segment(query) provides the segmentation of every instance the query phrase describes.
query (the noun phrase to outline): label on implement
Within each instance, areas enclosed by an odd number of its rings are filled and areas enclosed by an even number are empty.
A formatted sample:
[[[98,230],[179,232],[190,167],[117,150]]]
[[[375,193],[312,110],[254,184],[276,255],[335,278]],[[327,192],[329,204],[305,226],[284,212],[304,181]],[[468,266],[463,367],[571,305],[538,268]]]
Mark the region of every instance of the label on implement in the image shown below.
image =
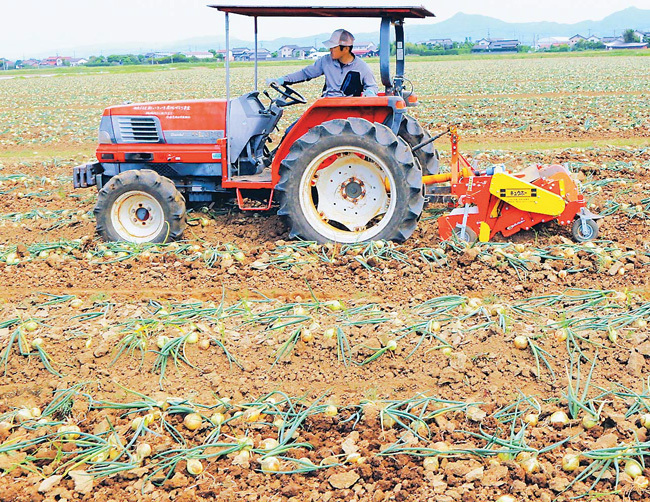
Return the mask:
[[[514,176],[503,173],[497,173],[492,176],[490,186],[490,193],[500,199],[518,209],[525,211],[555,216],[560,214],[564,211],[565,205],[563,198],[559,195],[532,184]]]

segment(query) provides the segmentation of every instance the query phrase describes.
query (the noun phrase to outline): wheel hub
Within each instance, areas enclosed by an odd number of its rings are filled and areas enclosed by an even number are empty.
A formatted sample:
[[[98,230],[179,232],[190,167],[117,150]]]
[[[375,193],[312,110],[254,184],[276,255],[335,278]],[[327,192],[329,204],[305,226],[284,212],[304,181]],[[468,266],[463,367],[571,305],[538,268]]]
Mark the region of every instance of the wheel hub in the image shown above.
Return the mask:
[[[163,209],[159,202],[150,194],[143,191],[131,191],[123,194],[116,200],[111,210],[111,218],[113,226],[123,240],[133,242],[147,242],[154,238],[162,229],[165,222]]]
[[[146,224],[146,221],[150,219],[151,215],[151,209],[149,208],[140,207],[133,211],[135,215],[134,222],[138,223],[136,222],[140,221],[144,224]]]
[[[364,197],[366,193],[364,182],[354,177],[347,180],[341,184],[341,194],[343,198],[354,203]]]
[[[339,155],[337,159],[326,167],[318,170],[317,174],[312,181],[312,186],[316,189],[318,196],[317,212],[321,219],[330,224],[335,223],[346,228],[350,231],[357,232],[363,231],[374,218],[387,212],[390,203],[390,199],[384,185],[384,172],[378,165],[371,161],[354,153],[346,152]]]

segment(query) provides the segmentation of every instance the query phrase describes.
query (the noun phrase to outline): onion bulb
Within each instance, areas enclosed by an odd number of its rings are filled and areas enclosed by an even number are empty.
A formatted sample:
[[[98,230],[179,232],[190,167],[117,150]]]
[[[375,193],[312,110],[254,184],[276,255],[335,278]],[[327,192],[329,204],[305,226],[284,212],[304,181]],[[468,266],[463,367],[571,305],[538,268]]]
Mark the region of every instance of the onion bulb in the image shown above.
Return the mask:
[[[521,467],[529,474],[536,473],[540,471],[540,463],[536,457],[532,457],[524,460],[520,463]]]
[[[313,339],[313,335],[310,329],[304,327],[301,330],[301,332],[300,336],[302,341],[306,343],[310,343]]]
[[[165,335],[161,335],[157,337],[156,344],[158,348],[163,349],[171,339],[167,336]]]
[[[187,462],[187,472],[192,475],[196,476],[202,473],[204,468],[202,462],[198,459],[189,459]]]
[[[237,443],[240,445],[240,449],[244,451],[248,451],[252,449],[254,445],[253,439],[251,437],[245,436],[241,436],[236,438]]]
[[[267,473],[278,472],[280,469],[280,462],[278,458],[274,457],[268,457],[260,460],[262,472]]]
[[[557,341],[562,342],[566,340],[567,338],[567,333],[566,329],[559,329],[554,332],[554,336]]]
[[[569,418],[564,411],[555,411],[551,416],[549,420],[552,426],[557,428],[561,428],[565,426],[569,423]]]
[[[279,429],[283,427],[285,422],[284,421],[282,418],[276,418],[273,422],[273,426]]]
[[[328,405],[325,409],[324,414],[329,417],[333,417],[337,415],[338,414],[338,410],[336,406],[332,405]]]
[[[183,424],[187,429],[192,431],[196,430],[200,428],[202,424],[202,417],[197,413],[190,413],[184,417]]]
[[[61,434],[61,438],[65,440],[74,440],[79,438],[81,431],[79,427],[75,425],[62,425],[57,429],[57,433]]]
[[[38,326],[37,322],[33,320],[30,320],[23,323],[22,328],[27,332],[32,332],[37,330]]]
[[[496,499],[496,502],[516,502],[516,500],[513,496],[509,495],[503,495]]]
[[[562,469],[567,472],[573,472],[579,468],[580,460],[580,456],[577,454],[566,454],[562,460]]]
[[[242,416],[245,422],[252,423],[256,422],[259,420],[262,413],[262,410],[258,408],[253,407],[246,410]]]
[[[324,301],[323,305],[332,311],[339,311],[344,309],[343,303],[338,300],[330,300],[325,302]]]
[[[187,334],[186,341],[186,342],[190,344],[194,344],[198,342],[198,338],[199,338],[198,332],[194,331],[191,331],[191,332]]]
[[[75,298],[70,301],[70,307],[75,309],[80,308],[83,304],[83,300],[82,300],[78,298]]]
[[[211,416],[211,421],[214,425],[218,426],[222,425],[225,421],[226,418],[224,414],[220,413],[216,413]]]
[[[524,422],[529,425],[529,426],[534,427],[538,424],[539,419],[539,415],[536,413],[528,413],[524,418]]]
[[[645,427],[645,428],[650,430],[650,414],[642,414],[640,420],[641,426]]]
[[[23,422],[34,418],[30,410],[26,408],[20,408],[15,415],[15,419],[19,422]]]
[[[380,410],[380,419],[382,427],[388,428],[392,428],[396,423],[396,421],[392,416],[392,415],[384,410]]]
[[[202,350],[208,350],[210,347],[211,342],[209,341],[211,340],[203,338],[205,339],[201,339],[198,343],[198,347]]]
[[[137,459],[141,461],[142,460],[147,457],[149,457],[152,453],[152,449],[149,443],[142,443],[140,444],[139,444],[136,450],[136,455]]]
[[[386,347],[388,350],[395,351],[397,347],[397,343],[396,340],[389,340],[386,345]]]
[[[635,460],[631,459],[626,462],[624,471],[629,476],[634,479],[642,475],[643,474],[643,470],[640,464]]]
[[[328,328],[324,331],[323,335],[326,340],[328,340],[333,339],[336,335],[336,329],[334,328]]]
[[[439,332],[441,328],[440,322],[438,321],[432,320],[428,322],[427,328],[429,332]]]
[[[437,471],[439,468],[439,461],[437,456],[429,456],[431,457],[426,457],[423,462],[423,468],[428,471]]]
[[[582,426],[587,430],[588,430],[596,426],[599,422],[598,417],[595,416],[589,413],[583,417],[582,422]]]
[[[279,446],[279,442],[276,439],[272,438],[267,438],[263,440],[262,440],[260,444],[260,448],[263,450],[271,450]]]
[[[306,308],[301,305],[296,305],[295,307],[294,305],[293,311],[294,315],[299,316],[307,316],[308,312]]]
[[[646,490],[650,484],[650,482],[647,477],[641,475],[634,478],[634,487],[640,490]]]
[[[522,350],[526,349],[528,346],[528,339],[527,337],[522,335],[517,335],[519,336],[516,336],[513,343],[514,343],[515,348]]]
[[[355,463],[360,464],[358,463],[363,463],[363,458],[359,452],[353,452],[349,454],[348,454],[346,458],[346,461],[350,463]]]

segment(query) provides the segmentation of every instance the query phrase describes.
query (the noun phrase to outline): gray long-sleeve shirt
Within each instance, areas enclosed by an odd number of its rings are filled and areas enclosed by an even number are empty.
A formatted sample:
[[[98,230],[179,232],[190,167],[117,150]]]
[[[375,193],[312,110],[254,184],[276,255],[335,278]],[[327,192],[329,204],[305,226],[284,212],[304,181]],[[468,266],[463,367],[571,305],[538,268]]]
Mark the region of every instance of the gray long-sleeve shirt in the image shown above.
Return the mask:
[[[344,96],[341,87],[347,74],[352,71],[358,72],[364,89],[363,95],[368,96],[376,96],[378,91],[378,87],[372,72],[367,64],[358,57],[355,57],[349,64],[342,64],[337,60],[333,60],[329,53],[315,61],[313,65],[308,66],[299,71],[286,75],[283,80],[287,83],[297,83],[310,80],[323,75],[325,76],[325,86],[322,97],[340,97]]]

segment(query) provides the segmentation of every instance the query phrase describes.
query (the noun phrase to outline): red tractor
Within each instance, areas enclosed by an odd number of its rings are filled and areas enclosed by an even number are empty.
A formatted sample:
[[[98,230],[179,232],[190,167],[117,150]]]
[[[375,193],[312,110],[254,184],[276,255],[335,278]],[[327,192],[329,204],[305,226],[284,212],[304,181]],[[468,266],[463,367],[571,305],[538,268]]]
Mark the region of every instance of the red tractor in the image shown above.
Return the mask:
[[[255,90],[230,100],[230,57],[226,57],[226,99],[199,100],[134,104],[107,107],[100,122],[97,161],[74,168],[74,188],[98,185],[99,195],[95,211],[98,232],[104,239],[137,242],[164,242],[181,237],[186,224],[186,203],[209,204],[222,200],[224,194],[235,195],[242,210],[270,210],[275,197],[279,203],[279,214],[286,218],[291,236],[312,241],[349,243],[383,239],[403,242],[413,233],[426,201],[448,202],[451,212],[438,220],[442,239],[455,238],[469,242],[490,240],[497,232],[507,236],[551,219],[570,226],[578,242],[597,238],[599,216],[591,213],[564,166],[534,167],[514,176],[498,166],[477,172],[459,152],[457,130],[451,126],[451,172],[439,174],[439,156],[432,142],[443,134],[432,138],[406,110],[418,103],[412,88],[404,88],[404,19],[434,16],[423,7],[286,7],[213,5],[226,15],[226,52],[229,56],[229,13],[254,17],[255,33]],[[274,96],[257,90],[257,18],[266,16],[339,17],[380,17],[380,75],[385,90],[376,97],[328,97],[317,99],[284,135],[275,150],[267,147],[286,107],[306,103],[305,97],[289,86],[272,84]],[[390,25],[395,27],[396,77],[390,77]],[[245,200],[255,199],[267,201],[261,208],[247,206]]]
[[[99,195],[95,211],[98,232],[106,241],[163,242],[181,237],[186,225],[186,203],[207,204],[223,199],[224,192],[236,196],[241,210],[260,209],[246,206],[245,200],[255,197],[266,202],[261,209],[270,209],[275,198],[279,203],[279,214],[286,217],[291,236],[320,242],[333,241],[347,243],[382,239],[404,241],[414,232],[424,204],[422,176],[438,173],[438,153],[431,142],[412,151],[431,137],[406,111],[418,102],[416,96],[404,86],[404,19],[434,16],[423,7],[285,7],[213,5],[226,15],[226,54],[229,54],[229,13],[254,17],[255,50],[257,54],[257,18],[266,16],[341,17],[380,17],[380,73],[385,90],[376,97],[319,98],[308,108],[272,151],[268,147],[270,133],[274,132],[286,107],[307,102],[303,96],[288,85],[272,85],[275,96],[255,90],[230,100],[230,67],[226,56],[226,99],[217,99],[131,104],[110,107],[105,110],[99,127],[99,145],[96,152],[97,161],[74,168],[74,188],[98,185]],[[395,27],[396,77],[390,78],[390,25]],[[255,60],[255,80],[257,89],[257,56]]]

